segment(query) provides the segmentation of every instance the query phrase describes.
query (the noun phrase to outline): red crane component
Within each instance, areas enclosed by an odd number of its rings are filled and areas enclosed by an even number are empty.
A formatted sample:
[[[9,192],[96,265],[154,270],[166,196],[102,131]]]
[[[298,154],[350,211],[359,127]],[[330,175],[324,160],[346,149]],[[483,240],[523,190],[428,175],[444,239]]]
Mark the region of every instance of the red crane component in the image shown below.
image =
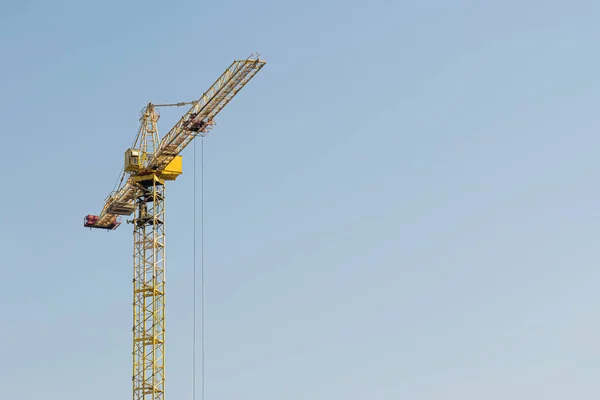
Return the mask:
[[[197,116],[197,113],[191,113],[189,121],[185,129],[195,132],[204,132],[211,129],[214,125],[213,119],[207,122]]]
[[[85,216],[84,221],[84,227],[100,229],[113,230],[117,228],[121,223],[121,218],[119,217],[114,219],[113,223],[112,221],[107,227],[101,226],[95,226],[99,219],[99,216],[93,215],[89,215]]]

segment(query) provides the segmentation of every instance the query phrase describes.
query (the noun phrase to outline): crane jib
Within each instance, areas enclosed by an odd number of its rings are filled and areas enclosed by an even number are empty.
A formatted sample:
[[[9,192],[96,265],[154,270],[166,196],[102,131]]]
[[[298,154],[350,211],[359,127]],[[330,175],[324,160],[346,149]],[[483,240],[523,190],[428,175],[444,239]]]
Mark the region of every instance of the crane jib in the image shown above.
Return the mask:
[[[131,215],[135,209],[134,199],[142,188],[139,183],[138,176],[155,175],[160,178],[169,180],[165,171],[188,145],[198,136],[205,136],[214,126],[214,118],[256,74],[266,63],[255,53],[247,59],[234,61],[203,95],[196,101],[192,102],[192,106],[178,121],[156,146],[152,154],[148,154],[147,167],[138,169],[134,172],[123,170],[120,187],[109,196],[99,216],[91,215],[85,216],[84,227],[114,230],[121,224],[121,216]],[[153,125],[152,116],[148,116],[142,123],[141,131],[145,129],[144,124]],[[151,133],[157,138],[157,132]],[[155,106],[148,104],[151,108]]]

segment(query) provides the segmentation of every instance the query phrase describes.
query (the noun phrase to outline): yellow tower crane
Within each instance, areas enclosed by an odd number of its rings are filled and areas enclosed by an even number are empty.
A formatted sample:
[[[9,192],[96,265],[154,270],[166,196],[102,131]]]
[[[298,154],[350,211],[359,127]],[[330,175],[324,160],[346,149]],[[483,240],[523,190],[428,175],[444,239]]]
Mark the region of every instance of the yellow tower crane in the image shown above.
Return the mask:
[[[157,126],[159,115],[156,105],[150,103],[142,110],[140,118],[141,124],[133,146],[125,152],[124,168],[117,187],[107,198],[100,215],[87,215],[84,220],[84,227],[113,230],[121,224],[121,216],[133,215],[133,219],[127,222],[133,224],[134,257],[133,290],[133,400],[164,400],[165,389],[165,182],[176,179],[182,172],[182,159],[180,153],[197,136],[204,137],[213,127],[215,117],[225,106],[255,75],[266,63],[255,53],[244,60],[234,61],[209,89],[197,101],[164,105],[192,106],[160,141]]]

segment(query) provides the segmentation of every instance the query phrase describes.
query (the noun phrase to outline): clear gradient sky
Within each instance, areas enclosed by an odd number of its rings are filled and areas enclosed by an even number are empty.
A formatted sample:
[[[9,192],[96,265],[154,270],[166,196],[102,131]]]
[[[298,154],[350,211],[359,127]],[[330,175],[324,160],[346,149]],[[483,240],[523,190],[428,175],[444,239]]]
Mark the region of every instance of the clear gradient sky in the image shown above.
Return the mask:
[[[84,214],[98,213],[120,170],[124,152],[136,134],[138,111],[148,102],[172,102],[196,99],[233,60],[259,51],[268,64],[219,116],[216,127],[205,140],[206,395],[209,400],[443,400],[600,399],[599,197],[600,3],[596,1],[355,1],[111,1],[58,1],[3,2],[0,14],[0,128],[3,169],[0,202],[0,383],[2,400],[81,400],[128,399],[131,395],[131,226],[124,225],[115,232],[90,231],[81,227]],[[184,151],[184,175],[168,187],[167,399],[192,399],[193,148]],[[160,127],[166,133],[183,109],[163,110]]]

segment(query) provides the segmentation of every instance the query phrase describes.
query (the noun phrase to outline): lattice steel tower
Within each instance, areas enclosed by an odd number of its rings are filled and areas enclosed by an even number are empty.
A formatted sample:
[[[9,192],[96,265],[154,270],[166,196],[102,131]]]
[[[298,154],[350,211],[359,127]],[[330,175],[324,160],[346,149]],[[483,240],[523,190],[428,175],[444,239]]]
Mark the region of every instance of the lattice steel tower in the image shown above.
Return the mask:
[[[235,61],[203,95],[199,100],[193,102],[159,105],[148,104],[141,112],[140,119],[141,124],[133,146],[125,152],[125,164],[118,183],[118,188],[109,195],[99,216],[87,215],[84,221],[84,227],[113,230],[121,224],[121,216],[133,215],[133,219],[126,221],[133,225],[134,258],[133,289],[133,400],[163,400],[165,392],[165,244],[165,182],[176,179],[182,172],[181,151],[197,136],[204,136],[214,127],[214,118],[265,64],[256,53],[247,59]],[[192,105],[163,139],[159,141],[157,122],[160,116],[156,107]]]
[[[156,400],[162,399],[164,395],[165,366],[165,188],[164,181],[156,174],[149,174],[138,181],[139,189],[135,201],[135,212],[133,221],[134,233],[133,318],[133,400],[150,398]],[[158,142],[157,122],[158,116],[153,106],[149,104],[142,117],[142,126],[147,131],[141,136],[143,153],[151,157],[154,153],[154,144]]]

